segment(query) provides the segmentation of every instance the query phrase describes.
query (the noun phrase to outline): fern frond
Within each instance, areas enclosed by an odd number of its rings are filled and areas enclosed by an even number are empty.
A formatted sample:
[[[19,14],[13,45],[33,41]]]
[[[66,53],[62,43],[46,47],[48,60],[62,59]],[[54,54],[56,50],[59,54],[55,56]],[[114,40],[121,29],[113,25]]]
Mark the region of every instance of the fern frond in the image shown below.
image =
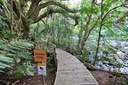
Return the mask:
[[[0,39],[0,49],[2,49],[6,47],[8,43],[8,41],[4,39]]]
[[[0,73],[4,73],[4,71],[2,70],[0,70]]]
[[[17,55],[11,53],[7,53],[4,55],[12,58]]]
[[[10,65],[0,62],[0,69],[4,69],[8,67],[8,68],[11,67]]]
[[[17,46],[12,45],[8,45],[9,48],[17,51],[22,51],[22,48],[20,48]]]
[[[26,52],[22,52],[18,54],[18,55],[27,60],[29,60],[33,58],[31,54],[32,53]]]
[[[32,44],[28,42],[22,41],[18,41],[14,43],[11,43],[11,45],[22,49],[28,49],[34,46],[32,45],[34,44]]]
[[[5,56],[4,55],[0,55],[0,61],[2,62],[9,63],[13,62],[13,59]]]
[[[12,41],[10,42],[6,40],[2,39],[0,39],[0,73],[5,71],[3,70],[7,68],[12,68],[14,69],[15,67],[15,70],[11,70],[14,71],[11,73],[16,73],[16,74],[21,76],[26,75],[30,73],[31,76],[33,73],[30,69],[32,66],[29,64],[27,64],[29,60],[31,60],[33,58],[31,50],[32,49],[34,45],[33,44],[29,42],[24,40]],[[25,61],[27,60],[27,61],[25,64],[24,61]]]
[[[0,54],[5,54],[6,52],[7,51],[0,50]]]

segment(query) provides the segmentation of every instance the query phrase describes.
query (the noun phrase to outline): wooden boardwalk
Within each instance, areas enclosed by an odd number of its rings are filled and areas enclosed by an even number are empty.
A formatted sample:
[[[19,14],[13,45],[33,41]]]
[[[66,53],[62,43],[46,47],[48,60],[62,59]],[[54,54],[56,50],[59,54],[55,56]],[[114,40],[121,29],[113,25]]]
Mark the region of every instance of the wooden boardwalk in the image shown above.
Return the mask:
[[[54,85],[98,85],[98,84],[92,75],[82,63],[76,58],[72,55],[71,54],[59,49],[56,49],[57,57],[57,72],[55,81]]]

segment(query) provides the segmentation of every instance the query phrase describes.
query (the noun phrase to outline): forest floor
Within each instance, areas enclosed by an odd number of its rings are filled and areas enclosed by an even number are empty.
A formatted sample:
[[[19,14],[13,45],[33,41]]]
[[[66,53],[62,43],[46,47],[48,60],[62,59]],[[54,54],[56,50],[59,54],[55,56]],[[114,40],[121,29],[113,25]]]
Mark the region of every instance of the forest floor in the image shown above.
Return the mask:
[[[34,75],[36,76],[27,76],[20,78],[22,79],[13,80],[12,78],[10,79],[8,78],[7,80],[7,76],[2,80],[0,80],[0,85],[42,85],[42,82],[43,78],[42,80],[43,77],[37,74]],[[46,78],[45,76],[45,81],[46,85],[53,85],[54,83],[55,78],[55,74],[53,73],[48,72]]]
[[[42,85],[42,79],[43,81],[42,76],[36,75],[30,78],[25,78],[27,79],[23,78],[21,79],[19,83],[15,84],[16,85]],[[55,74],[51,73],[47,73],[47,77],[46,75],[45,80],[46,85],[53,85],[55,77]],[[23,84],[23,82],[24,82],[24,83]]]
[[[108,73],[103,71],[97,71],[99,70],[95,71],[90,71],[99,84],[100,85],[128,85],[128,84],[125,83],[128,82],[128,81],[127,81],[123,78],[114,76]],[[31,77],[27,77],[27,76],[17,80],[18,81],[13,82],[9,81],[11,82],[5,81],[3,82],[6,82],[6,84],[2,84],[0,80],[0,85],[42,85],[42,76],[39,76],[37,73],[35,76]],[[46,85],[53,85],[54,83],[55,77],[55,73],[52,73],[48,72],[46,78],[45,76]]]
[[[95,71],[90,71],[99,84],[99,85],[128,85],[128,84],[126,84],[126,80],[120,77],[117,77],[112,75],[108,73],[103,71],[97,71],[99,70]],[[42,80],[41,82],[42,77],[38,75],[33,76],[35,77],[28,78],[24,79],[26,78],[23,78],[19,81],[20,82],[14,85],[42,85]],[[54,73],[47,73],[47,77],[45,78],[46,80],[46,85],[54,85],[55,75]]]
[[[121,77],[117,77],[112,75],[108,73],[103,71],[97,71],[99,70],[95,71],[90,71],[99,84],[100,85],[128,85],[128,84],[125,83],[128,82],[128,81],[125,81],[127,80]]]

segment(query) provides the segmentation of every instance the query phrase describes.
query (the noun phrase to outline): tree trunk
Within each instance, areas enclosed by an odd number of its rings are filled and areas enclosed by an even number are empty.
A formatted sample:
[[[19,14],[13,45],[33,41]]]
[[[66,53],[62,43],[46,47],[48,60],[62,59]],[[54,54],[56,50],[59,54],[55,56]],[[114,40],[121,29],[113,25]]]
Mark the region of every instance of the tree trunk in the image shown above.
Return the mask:
[[[29,39],[29,29],[30,29],[29,25],[24,25],[23,32],[23,38],[27,39],[28,37]]]
[[[29,34],[30,26],[29,28],[30,25],[27,19],[23,17],[22,18],[23,30],[23,35],[25,39],[28,38],[29,38]]]
[[[81,50],[85,49],[84,48],[86,37],[88,33],[88,30],[91,19],[92,15],[90,15],[86,24],[86,25],[83,38],[81,44]]]

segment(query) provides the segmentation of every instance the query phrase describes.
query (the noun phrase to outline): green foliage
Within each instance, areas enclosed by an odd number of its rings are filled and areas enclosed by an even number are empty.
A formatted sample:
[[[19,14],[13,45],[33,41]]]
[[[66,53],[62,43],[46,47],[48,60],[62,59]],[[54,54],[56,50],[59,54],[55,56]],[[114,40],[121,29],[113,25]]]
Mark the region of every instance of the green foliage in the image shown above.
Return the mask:
[[[46,29],[44,24],[43,26],[43,23],[41,21],[35,24],[33,24],[29,27],[31,27],[30,32],[30,36],[33,37],[38,38],[42,37],[42,34],[45,34]]]
[[[1,15],[0,17],[0,29],[4,29],[9,27],[9,22],[5,17],[4,19]]]
[[[32,70],[30,73],[30,71],[32,67],[31,63],[29,62],[33,59],[32,52],[33,44],[32,44],[29,42],[25,40],[21,40],[9,41],[4,39],[0,39],[0,72],[2,72],[12,74],[16,74],[18,78],[19,77],[20,77],[24,75],[31,75],[33,74]]]
[[[35,71],[34,72],[34,67],[31,63],[30,61],[24,61],[26,62],[22,63],[23,64],[19,66],[14,72],[18,78],[22,77],[23,75],[26,76],[28,75],[33,76]]]
[[[106,57],[102,57],[101,60],[102,62],[106,61],[110,61],[111,59],[105,56]]]
[[[92,0],[82,0],[81,7],[79,13],[77,13],[79,16],[79,24],[80,25],[74,26],[74,20],[69,19],[72,18],[72,14],[68,13],[64,10],[59,7],[55,6],[50,6],[46,8],[54,8],[62,14],[63,15],[55,14],[53,13],[51,17],[49,14],[49,18],[43,19],[39,22],[35,24],[30,23],[33,22],[36,17],[34,19],[34,13],[31,20],[31,18],[27,19],[31,29],[28,32],[30,31],[30,37],[32,41],[36,41],[34,43],[37,49],[44,49],[48,51],[49,52],[53,51],[49,44],[47,43],[51,42],[55,44],[57,44],[57,46],[67,50],[73,54],[80,54],[79,60],[83,61],[92,62],[89,55],[89,51],[93,51],[92,52],[94,55],[96,51],[96,45],[95,46],[91,45],[92,50],[88,46],[88,51],[85,50],[86,46],[84,46],[84,50],[81,51],[81,46],[80,46],[83,39],[83,42],[89,45],[93,43],[96,44],[96,42],[97,41],[86,43],[86,39],[95,40],[100,36],[101,36],[102,40],[106,38],[110,40],[112,39],[121,40],[128,40],[127,24],[119,25],[121,24],[116,23],[116,20],[128,10],[125,7],[113,9],[113,8],[121,5],[120,0],[103,0],[103,3],[99,2],[100,0],[94,0],[98,2],[93,3],[92,4]],[[3,38],[9,39],[9,41],[7,40],[1,39],[0,42],[0,72],[4,72],[3,68],[4,69],[10,69],[15,71],[9,73],[16,73],[19,78],[22,75],[33,74],[30,72],[31,66],[31,62],[28,62],[33,58],[32,56],[32,52],[33,44],[30,43],[32,42],[25,41],[27,40],[13,40],[13,38],[18,36],[18,39],[19,39],[19,35],[23,36],[19,29],[23,31],[26,31],[20,27],[18,22],[17,24],[19,27],[17,31],[12,28],[10,29],[8,24],[6,19],[2,17],[0,17],[0,37]],[[102,50],[100,47],[100,49],[104,55],[105,53],[106,55],[101,58],[101,61],[111,61],[112,59],[107,56],[107,51],[115,52],[115,47],[114,49],[109,45],[107,46],[102,46]],[[49,63],[53,60],[51,57],[48,57],[48,66],[53,66]],[[99,30],[100,26],[102,27],[101,34],[102,35],[98,35]],[[41,15],[46,9],[40,11],[39,15]],[[20,13],[24,15],[23,17],[25,17],[27,12],[23,12],[25,13]],[[84,39],[84,32],[86,32],[85,38],[85,42]],[[116,63],[118,66],[122,66],[120,64]],[[20,18],[16,21],[20,22]],[[128,20],[124,19],[126,23],[127,21]],[[68,15],[71,18],[67,18]],[[11,23],[16,23],[12,21]],[[24,26],[23,23],[21,27]],[[47,1],[49,0],[46,0],[43,2]],[[22,20],[21,23],[23,22]]]

